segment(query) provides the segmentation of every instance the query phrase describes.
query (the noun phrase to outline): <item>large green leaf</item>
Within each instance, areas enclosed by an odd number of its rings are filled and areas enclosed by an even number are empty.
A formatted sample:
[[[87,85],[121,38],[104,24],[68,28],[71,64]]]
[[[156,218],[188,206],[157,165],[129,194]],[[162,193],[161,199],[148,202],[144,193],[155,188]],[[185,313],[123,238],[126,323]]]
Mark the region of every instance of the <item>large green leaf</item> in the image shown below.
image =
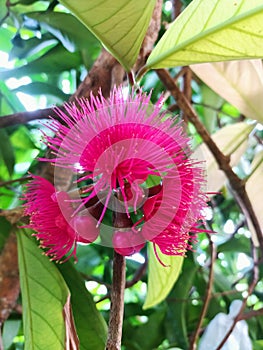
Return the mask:
[[[20,279],[22,295],[23,309],[23,319],[25,339],[25,349],[30,350],[47,350],[63,350],[67,349],[65,343],[66,336],[65,321],[63,317],[63,309],[67,301],[69,295],[69,291],[61,275],[55,265],[45,256],[37,245],[34,238],[30,236],[28,231],[20,229],[17,233],[18,242],[19,262]]]
[[[241,61],[209,63],[191,66],[191,68],[198,77],[202,80],[219,95],[233,105],[243,114],[248,118],[255,119],[262,123],[263,121],[263,98],[260,97],[263,96],[263,69],[261,60],[245,60]],[[211,100],[209,105],[213,105]]]
[[[247,147],[247,143],[248,137],[254,126],[241,122],[234,124],[225,126],[212,135],[212,138],[215,142],[223,154],[231,156],[230,164],[233,166],[237,165],[241,157],[244,153]],[[207,174],[207,192],[215,192],[220,190],[224,184],[226,180],[225,174],[219,168],[214,157],[208,147],[203,142],[195,151],[193,157],[194,159],[198,159],[205,162]]]
[[[262,44],[263,36],[263,4],[262,0],[237,0],[233,1],[227,0],[193,0],[191,3],[175,21],[170,26],[157,45],[149,57],[146,66],[148,69],[153,68],[160,68],[171,67],[196,63],[211,62],[250,58],[259,58],[263,57],[263,48]]]
[[[80,343],[80,350],[103,350],[105,346],[107,335],[107,326],[102,316],[96,308],[95,304],[91,295],[86,288],[83,280],[80,275],[70,262],[65,263],[58,266],[70,290],[72,298],[71,299],[72,307],[78,335]]]
[[[114,57],[116,57],[126,70],[130,70],[135,62],[150,21],[155,2],[154,0],[117,0],[113,1],[109,0],[95,0],[91,1],[83,0],[78,1],[70,0],[61,0],[60,2],[66,6],[82,23],[88,27],[90,31],[94,34]]]
[[[147,294],[145,302],[143,308],[146,309],[154,306],[164,300],[170,292],[174,284],[177,280],[181,271],[183,261],[185,257],[179,256],[169,256],[162,254],[157,247],[158,256],[162,262],[166,265],[166,267],[161,264],[156,257],[153,247],[152,242],[149,245],[149,272],[148,279]]]

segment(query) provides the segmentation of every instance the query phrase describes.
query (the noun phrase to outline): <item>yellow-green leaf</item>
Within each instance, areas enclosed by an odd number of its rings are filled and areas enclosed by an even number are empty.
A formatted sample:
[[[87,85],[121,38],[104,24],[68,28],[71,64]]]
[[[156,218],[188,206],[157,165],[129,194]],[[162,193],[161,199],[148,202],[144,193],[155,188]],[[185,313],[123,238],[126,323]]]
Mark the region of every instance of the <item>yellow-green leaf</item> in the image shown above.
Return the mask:
[[[153,10],[155,4],[154,0],[103,0],[81,0],[77,1],[73,0],[64,0],[59,1],[68,8],[101,42],[112,55],[119,60],[126,70],[130,70],[135,62],[150,21]]]
[[[23,323],[25,338],[25,349],[30,350],[63,350],[67,349],[65,342],[66,340],[66,326],[63,314],[63,309],[67,302],[69,295],[69,291],[60,273],[54,264],[50,262],[48,258],[42,254],[41,249],[37,246],[35,241],[26,230],[19,230],[17,233],[18,243],[20,279],[23,305]]]
[[[152,242],[149,245],[149,269],[147,290],[147,294],[145,302],[143,308],[145,309],[150,308],[156,305],[165,299],[171,290],[178,278],[182,268],[184,257],[180,256],[168,256],[161,253],[157,246],[158,256],[160,259],[167,267],[162,266],[160,262],[156,258]]]
[[[157,45],[149,57],[146,66],[148,69],[153,68],[161,68],[198,63],[223,61],[250,58],[259,58],[263,57],[263,48],[262,44],[263,36],[263,0],[194,0],[191,3],[182,13],[170,26]]]
[[[248,137],[254,126],[241,122],[232,125],[228,125],[224,127],[212,135],[212,138],[215,142],[224,155],[231,155],[230,164],[233,166],[237,165],[241,157],[245,151],[247,147],[247,143]],[[195,151],[193,157],[194,159],[205,160],[207,176],[207,192],[215,192],[220,190],[224,184],[226,179],[225,174],[219,169],[214,157],[206,145],[203,142]]]
[[[262,231],[263,233],[263,217],[262,204],[263,182],[263,151],[260,151],[255,157],[251,165],[252,169],[251,175],[248,179],[246,185],[246,190],[257,218]],[[249,220],[248,225],[251,232],[252,238],[255,245],[258,246],[258,240],[255,232],[253,226]]]
[[[261,60],[245,60],[241,61],[222,62],[191,65],[191,68],[195,74],[207,84],[207,85],[231,104],[235,106],[238,110],[248,118],[255,119],[262,123],[263,121],[263,98],[260,97],[263,96],[263,69]]]

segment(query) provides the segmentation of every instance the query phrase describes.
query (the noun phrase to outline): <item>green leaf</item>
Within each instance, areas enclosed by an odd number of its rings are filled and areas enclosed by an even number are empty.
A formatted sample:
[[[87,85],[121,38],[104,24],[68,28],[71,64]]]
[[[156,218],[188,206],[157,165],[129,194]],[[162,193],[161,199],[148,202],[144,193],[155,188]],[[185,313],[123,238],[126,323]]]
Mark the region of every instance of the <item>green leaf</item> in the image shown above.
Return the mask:
[[[230,164],[233,166],[237,165],[241,157],[244,153],[247,147],[248,136],[254,127],[253,125],[249,125],[243,122],[225,126],[221,129],[212,135],[212,138],[215,142],[223,154],[231,156]],[[203,143],[196,149],[192,157],[201,161],[205,161],[206,168],[207,174],[207,192],[215,192],[220,190],[224,184],[226,179],[225,175],[223,171],[219,170],[218,166],[212,154],[206,145]]]
[[[55,86],[54,85],[43,82],[33,82],[26,85],[22,85],[12,91],[17,92],[22,92],[31,95],[50,95],[55,96],[59,98],[63,101],[68,100],[69,96],[70,95],[65,94],[62,90]]]
[[[250,199],[251,203],[260,225],[260,226],[263,233],[263,218],[262,203],[263,183],[262,178],[263,180],[263,151],[260,151],[255,157],[252,163],[252,171],[251,176],[247,179],[246,187],[247,193]],[[258,242],[256,234],[254,230],[253,226],[249,220],[248,225],[251,232],[252,237],[254,244],[258,246]]]
[[[13,173],[15,163],[15,159],[14,150],[10,141],[9,135],[5,129],[0,129],[0,159],[2,158],[5,164],[9,174],[11,176]]]
[[[21,43],[18,45],[14,45],[11,50],[9,54],[9,60],[12,60],[18,58],[20,59],[29,57],[38,54],[40,57],[42,52],[42,55],[44,50],[46,50],[47,52],[48,48],[50,48],[58,43],[58,40],[48,33],[45,33],[40,39],[36,37],[31,38],[26,40],[21,40]]]
[[[214,131],[216,124],[218,112],[214,110],[221,107],[223,102],[223,99],[206,85],[203,84],[201,87],[202,99],[203,104],[205,105],[203,109],[203,114],[204,124],[208,131],[211,133]],[[205,107],[206,105],[210,106],[216,109],[214,109],[209,108]]]
[[[16,78],[20,78],[24,76],[43,72],[51,74],[57,74],[63,71],[69,70],[73,68],[78,68],[82,62],[81,57],[79,52],[73,53],[68,52],[62,45],[57,45],[39,58],[23,66],[8,70],[2,71],[0,75],[2,79],[6,79],[10,77],[16,76]]]
[[[59,39],[64,46],[68,51],[73,52],[77,51],[80,49],[87,48],[92,45],[100,46],[97,40],[85,26],[80,22],[74,16],[70,14],[58,12],[45,12],[41,11],[43,12],[27,13],[27,17],[34,19],[40,22],[42,28],[48,31],[54,35],[58,39]]]
[[[0,217],[0,253],[3,248],[7,238],[8,238],[9,235],[11,230],[11,225],[4,216]]]
[[[153,10],[155,4],[155,0],[115,0],[114,2],[110,0],[96,0],[90,1],[82,0],[78,1],[70,0],[59,1],[68,8],[101,42],[111,54],[119,60],[126,70],[130,70],[135,62],[150,21]]]
[[[184,257],[180,256],[170,256],[162,254],[157,247],[158,256],[160,259],[167,267],[162,266],[160,262],[156,258],[152,242],[149,245],[149,272],[148,279],[147,294],[145,302],[143,306],[144,310],[150,308],[156,305],[165,299],[170,292],[175,283],[179,277],[184,259]]]
[[[83,279],[70,262],[58,266],[70,290],[72,307],[77,331],[80,342],[80,350],[103,350],[105,346],[107,335],[107,327],[103,318],[97,309],[91,295],[86,288]]]
[[[0,0],[0,21],[4,18],[7,13],[7,9],[6,2],[5,0]]]
[[[11,108],[16,112],[20,112],[25,111],[25,107],[23,105],[20,101],[18,97],[11,91],[5,83],[5,82],[0,80],[0,95],[2,95],[5,99]],[[4,73],[0,73],[1,78],[2,76],[2,74]]]
[[[132,340],[141,348],[139,349],[148,350],[156,349],[160,343],[165,337],[164,326],[164,321],[167,309],[163,307],[158,309],[154,312],[148,316],[148,321],[144,324],[137,328],[132,335]],[[147,337],[144,336],[147,334]]]
[[[177,282],[169,295],[171,302],[169,302],[169,307],[167,315],[166,326],[166,331],[167,337],[170,343],[175,343],[183,349],[189,349],[188,338],[188,323],[189,307],[185,300],[189,298],[189,295],[193,285],[195,277],[199,268],[194,262],[192,256],[191,252],[189,252],[188,257],[184,259],[184,262],[182,272]]]
[[[10,349],[8,348],[12,345],[14,337],[17,335],[21,325],[21,321],[19,318],[18,320],[14,319],[8,319],[5,323],[4,321],[3,330],[3,345],[4,349]]]
[[[252,1],[240,0],[233,1],[225,0],[193,0],[191,3],[182,13],[170,26],[148,58],[146,65],[146,69],[172,67],[197,63],[223,61],[248,58],[259,58],[263,57],[263,48],[262,44],[263,34],[263,5],[262,0],[256,0]]]
[[[24,152],[28,150],[29,149],[35,149],[36,147],[31,138],[31,135],[28,129],[23,125],[21,125],[16,131],[12,133],[11,140],[14,148],[23,150]]]
[[[7,29],[2,27],[0,29],[1,47],[1,51],[8,52],[8,54],[12,46],[11,40],[14,34]],[[1,12],[4,7],[2,9],[1,0],[0,3],[0,16],[1,16]],[[0,17],[1,20],[2,17]],[[4,3],[5,5],[5,0]]]
[[[65,321],[63,318],[63,309],[67,301],[69,295],[69,291],[63,279],[56,266],[45,256],[37,245],[35,239],[31,237],[28,230],[19,230],[17,233],[18,243],[19,263],[20,279],[22,295],[23,309],[23,320],[25,339],[25,349],[30,350],[47,350],[65,350]]]
[[[248,118],[255,119],[262,123],[263,121],[263,99],[258,96],[263,96],[263,69],[261,60],[244,60],[241,61],[209,63],[190,66],[194,73],[219,95],[223,97],[227,101],[233,105],[243,114]]]

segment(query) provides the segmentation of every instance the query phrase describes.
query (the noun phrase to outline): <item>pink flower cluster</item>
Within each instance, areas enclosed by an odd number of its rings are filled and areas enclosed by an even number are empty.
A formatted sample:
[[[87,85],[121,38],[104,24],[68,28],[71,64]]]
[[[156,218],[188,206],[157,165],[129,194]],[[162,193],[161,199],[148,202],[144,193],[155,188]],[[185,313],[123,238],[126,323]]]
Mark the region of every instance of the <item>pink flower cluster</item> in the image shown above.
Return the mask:
[[[31,218],[29,227],[36,231],[36,235],[47,254],[56,260],[61,260],[65,254],[76,255],[76,242],[91,243],[99,236],[99,230],[107,210],[120,212],[128,218],[131,224],[126,227],[116,225],[112,237],[112,245],[117,252],[123,255],[131,255],[141,250],[147,240],[160,247],[162,253],[170,255],[184,255],[187,249],[191,249],[190,242],[198,231],[197,224],[202,218],[202,210],[206,205],[205,182],[201,165],[190,158],[189,140],[182,128],[172,117],[161,111],[161,100],[155,105],[150,104],[150,96],[141,91],[125,96],[121,88],[115,88],[107,100],[100,94],[96,97],[91,95],[89,100],[85,99],[78,100],[77,103],[65,104],[64,109],[54,109],[62,122],[53,121],[49,128],[55,133],[55,137],[45,136],[45,140],[55,155],[54,159],[41,159],[55,164],[55,187],[45,180],[36,176],[27,187],[25,211]],[[56,191],[56,175],[61,167],[70,169],[78,176],[77,185],[84,186],[78,199],[73,199],[65,192]],[[100,210],[89,210],[92,201]],[[150,187],[149,183],[153,179],[159,184]]]

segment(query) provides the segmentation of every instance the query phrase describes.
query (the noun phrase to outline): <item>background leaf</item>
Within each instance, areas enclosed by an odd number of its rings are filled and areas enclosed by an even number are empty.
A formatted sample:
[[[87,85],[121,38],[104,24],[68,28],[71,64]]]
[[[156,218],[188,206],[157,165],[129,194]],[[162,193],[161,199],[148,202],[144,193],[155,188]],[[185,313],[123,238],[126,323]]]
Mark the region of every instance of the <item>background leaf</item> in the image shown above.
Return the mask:
[[[223,99],[206,85],[204,83],[201,87],[202,97],[202,103],[204,104],[203,113],[203,121],[206,128],[209,132],[209,133],[213,133],[215,129],[218,115],[218,111],[214,109],[218,109],[222,106],[223,102]],[[213,106],[213,109],[204,107],[207,105],[209,106]]]
[[[7,132],[5,129],[0,129],[0,159],[2,158],[10,176],[13,174],[14,167],[15,163],[15,158],[14,151]],[[0,177],[1,179],[1,175]]]
[[[113,2],[109,0],[102,1],[98,0],[89,1],[83,0],[77,2],[73,0],[62,0],[61,3],[65,5],[80,21],[86,25],[89,29],[102,43],[113,56],[116,57],[126,70],[130,70],[135,62],[140,49],[141,44],[148,27],[152,13],[155,4],[155,0],[136,0],[132,1],[126,0],[116,0]]]
[[[56,45],[58,41],[54,36],[48,33],[44,33],[41,39],[37,38],[34,37],[27,40],[24,40],[17,44],[13,41],[13,46],[9,54],[9,60],[16,59],[14,58],[18,58],[20,59],[29,57],[34,55],[38,55],[49,48]]]
[[[253,208],[259,222],[262,231],[263,233],[263,217],[262,204],[263,182],[263,151],[260,151],[255,157],[251,165],[252,169],[252,175],[248,179],[246,183],[246,189],[251,202]],[[254,242],[258,247],[258,242],[256,234],[254,231],[253,226],[249,221],[248,224]]]
[[[41,95],[39,94],[46,95],[52,95],[56,96],[62,100],[63,101],[67,100],[69,97],[69,95],[64,93],[62,90],[55,86],[54,85],[42,82],[33,82],[26,85],[19,86],[19,87],[13,90],[13,91],[17,92],[19,91],[27,94],[34,95]]]
[[[263,55],[262,41],[263,37],[263,5],[261,0],[248,1],[244,0],[228,1],[230,0],[193,0],[191,3],[182,13],[170,26],[148,58],[146,66],[149,69],[171,67],[196,63],[222,61],[249,58],[261,58]]]
[[[0,78],[4,79],[15,76],[18,78],[36,73],[44,72],[48,72],[50,74],[56,74],[63,71],[78,67],[81,63],[81,57],[79,52],[73,53],[68,52],[62,45],[57,45],[39,58],[20,67],[3,71],[0,74]]]
[[[72,15],[70,14],[58,12],[45,12],[41,12],[27,13],[28,17],[36,20],[40,23],[41,27],[53,34],[63,45],[69,52],[74,52],[80,49],[87,49],[91,45],[100,46],[99,42],[85,26]]]
[[[69,291],[61,275],[55,265],[42,253],[41,249],[37,246],[36,241],[30,234],[28,230],[19,230],[17,233],[18,242],[19,264],[20,277],[23,305],[23,320],[25,336],[25,348],[28,350],[47,350],[65,350],[65,325],[62,312],[63,308],[66,303]]]
[[[74,317],[77,331],[80,342],[80,350],[103,350],[105,346],[107,334],[107,326],[102,316],[97,309],[91,295],[87,290],[83,281],[79,274],[69,261],[67,263],[59,265],[59,268],[70,290],[72,296],[71,300]]]
[[[149,271],[147,289],[147,294],[145,302],[143,308],[146,309],[152,307],[156,305],[165,299],[171,290],[178,278],[181,271],[182,265],[185,257],[179,256],[168,256],[161,253],[157,246],[158,255],[160,259],[167,267],[162,266],[156,257],[153,249],[153,245],[151,242],[149,245]]]
[[[191,68],[194,73],[212,89],[219,95],[223,97],[227,101],[233,105],[243,114],[247,117],[252,119],[256,119],[260,122],[263,122],[263,79],[262,60],[245,60],[243,61],[221,62],[192,65]]]
[[[245,151],[247,147],[247,142],[248,136],[254,127],[253,125],[249,125],[245,123],[242,122],[231,125],[227,125],[212,135],[212,138],[223,153],[223,154],[231,156],[230,164],[233,166],[237,165],[241,157]],[[212,154],[205,144],[203,143],[196,149],[193,155],[194,159],[206,160],[207,182],[207,192],[214,192],[219,191],[222,187],[226,179],[223,171],[219,170],[218,166]]]

